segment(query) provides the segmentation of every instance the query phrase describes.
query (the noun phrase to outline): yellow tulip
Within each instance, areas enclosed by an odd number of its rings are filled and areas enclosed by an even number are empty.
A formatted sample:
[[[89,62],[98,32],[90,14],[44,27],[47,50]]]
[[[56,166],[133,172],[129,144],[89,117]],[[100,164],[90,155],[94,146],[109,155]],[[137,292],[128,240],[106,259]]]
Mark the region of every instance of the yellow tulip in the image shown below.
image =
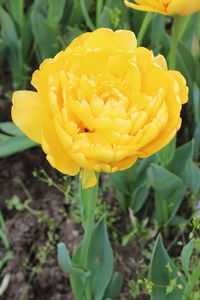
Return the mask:
[[[144,158],[153,154],[168,144],[175,135],[181,124],[180,115],[182,104],[187,102],[188,92],[185,80],[179,72],[167,70],[166,62],[163,56],[154,57],[152,51],[144,48],[137,48],[135,35],[132,31],[121,30],[114,32],[109,29],[102,28],[90,33],[86,33],[77,38],[64,50],[51,59],[47,59],[41,64],[40,69],[34,72],[32,79],[32,84],[37,91],[16,91],[13,96],[12,118],[17,125],[28,137],[41,144],[50,164],[63,173],[75,176],[80,170],[84,186],[89,187],[95,184],[95,172],[114,172],[129,168],[139,158]]]
[[[200,0],[134,0],[124,0],[125,5],[132,8],[139,10],[146,11],[155,12],[166,15],[178,15],[185,16],[193,13],[200,10]],[[136,4],[132,3],[135,2]]]

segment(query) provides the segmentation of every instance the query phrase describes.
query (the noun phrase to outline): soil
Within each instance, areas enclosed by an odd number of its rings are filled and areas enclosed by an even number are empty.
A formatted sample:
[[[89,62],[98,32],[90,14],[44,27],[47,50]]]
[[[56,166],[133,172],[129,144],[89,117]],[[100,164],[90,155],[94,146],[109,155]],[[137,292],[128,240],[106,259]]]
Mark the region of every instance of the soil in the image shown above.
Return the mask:
[[[33,176],[33,171],[39,171],[42,167],[52,180],[60,183],[62,175],[50,166],[46,160],[45,155],[39,147],[36,147],[0,160],[0,184],[1,188],[0,199],[0,210],[3,215],[5,223],[5,231],[8,237],[11,249],[14,254],[14,258],[8,261],[0,273],[0,283],[7,274],[11,275],[7,289],[0,298],[0,300],[31,300],[35,299],[40,300],[74,300],[70,287],[68,277],[59,269],[56,256],[56,243],[63,240],[71,252],[79,243],[82,237],[82,229],[79,223],[75,222],[70,213],[70,204],[66,202],[64,194],[54,187],[50,186],[46,183]],[[126,279],[136,279],[136,271],[138,262],[142,258],[136,243],[132,242],[125,247],[114,245],[115,260],[116,270],[120,271],[124,274]],[[7,201],[14,196],[18,196],[22,203],[28,198],[32,198],[28,209],[17,210],[16,208],[8,209]],[[9,121],[11,104],[9,100],[4,100],[0,102],[1,111],[3,112],[1,121]],[[106,201],[114,206],[118,215],[122,214],[121,210],[115,205],[116,201],[113,197],[113,193],[109,191],[104,196],[103,201]],[[129,289],[126,283],[121,294],[127,299],[134,299],[143,300],[150,299],[144,295],[133,298],[128,297]],[[127,221],[128,216],[123,215],[116,225],[118,230],[123,233],[124,229],[124,225]],[[4,257],[6,249],[0,242],[0,259]],[[39,210],[41,215],[36,214]],[[53,227],[50,225],[53,221]],[[105,176],[102,180],[106,180]]]

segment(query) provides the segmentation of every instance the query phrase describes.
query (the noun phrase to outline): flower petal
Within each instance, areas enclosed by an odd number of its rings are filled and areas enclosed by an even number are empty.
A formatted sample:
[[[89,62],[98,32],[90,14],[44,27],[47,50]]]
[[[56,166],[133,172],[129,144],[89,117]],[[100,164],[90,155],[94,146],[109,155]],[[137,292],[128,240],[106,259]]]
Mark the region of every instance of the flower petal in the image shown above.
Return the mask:
[[[39,143],[41,143],[41,127],[46,115],[49,113],[48,109],[42,102],[40,96],[35,92],[29,91],[23,90],[25,91],[18,91],[13,94],[13,100],[12,98],[13,103],[12,112],[12,118],[15,124],[30,138],[35,141]]]

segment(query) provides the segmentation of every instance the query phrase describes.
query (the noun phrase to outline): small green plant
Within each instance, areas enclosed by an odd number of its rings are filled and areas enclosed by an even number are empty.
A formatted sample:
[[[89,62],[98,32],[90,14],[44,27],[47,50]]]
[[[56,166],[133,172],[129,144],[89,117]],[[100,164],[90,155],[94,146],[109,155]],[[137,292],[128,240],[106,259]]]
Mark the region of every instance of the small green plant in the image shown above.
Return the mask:
[[[11,249],[11,245],[10,245],[8,237],[5,231],[5,225],[3,215],[1,211],[0,212],[0,242],[6,250],[4,255],[0,260],[0,271],[1,271],[6,263],[14,257],[14,254],[12,250]]]

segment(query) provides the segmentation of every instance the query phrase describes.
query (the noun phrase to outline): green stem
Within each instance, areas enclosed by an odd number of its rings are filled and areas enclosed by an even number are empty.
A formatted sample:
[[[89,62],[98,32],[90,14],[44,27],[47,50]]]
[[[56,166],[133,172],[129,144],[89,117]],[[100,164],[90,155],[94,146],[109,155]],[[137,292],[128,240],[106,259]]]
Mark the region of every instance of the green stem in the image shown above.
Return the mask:
[[[97,0],[96,11],[96,27],[98,28],[100,25],[100,18],[103,5],[103,0]]]
[[[175,16],[172,28],[171,49],[170,47],[169,58],[169,68],[170,70],[174,70],[176,66],[176,59],[178,43],[180,39],[180,34],[182,17],[178,16]]]
[[[149,12],[145,14],[145,16],[141,27],[137,38],[138,46],[138,47],[141,46],[144,36],[146,32],[147,28],[151,21],[153,16],[153,13]]]
[[[95,30],[95,27],[89,15],[87,8],[85,4],[85,0],[80,0],[80,4],[81,8],[86,24],[91,31]]]
[[[87,189],[83,189],[81,183],[80,184],[80,196],[81,206],[82,224],[84,228],[84,237],[82,245],[81,258],[81,263],[84,270],[88,271],[88,260],[89,248],[91,240],[92,234],[95,224],[94,220],[95,218],[95,210],[97,201],[98,191],[98,182],[94,187]],[[89,286],[88,287],[86,283],[86,290],[85,288],[86,298],[87,300],[91,300],[92,299],[91,292]]]

